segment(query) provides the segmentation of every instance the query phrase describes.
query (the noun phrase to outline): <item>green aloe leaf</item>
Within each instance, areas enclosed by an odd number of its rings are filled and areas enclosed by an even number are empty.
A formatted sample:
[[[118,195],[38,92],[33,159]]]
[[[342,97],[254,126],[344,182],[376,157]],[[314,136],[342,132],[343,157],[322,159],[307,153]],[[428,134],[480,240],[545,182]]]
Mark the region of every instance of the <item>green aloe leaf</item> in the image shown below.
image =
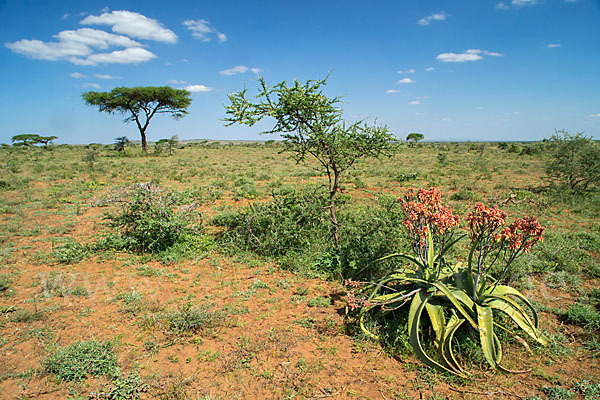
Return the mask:
[[[478,323],[479,327],[480,341],[484,356],[492,368],[496,368],[498,354],[495,341],[497,340],[493,330],[493,312],[491,308],[492,307],[476,305]]]
[[[548,340],[539,329],[537,329],[524,310],[518,304],[508,297],[502,296],[494,296],[486,299],[485,304],[488,306],[501,311],[508,315],[519,327],[531,337],[543,345],[548,345]]]
[[[431,294],[427,294],[423,291],[421,291],[416,295],[414,296],[410,307],[408,325],[409,323],[410,340],[411,346],[417,355],[423,362],[431,367],[446,371],[452,374],[457,374],[454,370],[437,362],[427,355],[422,346],[419,337],[420,327],[420,323],[422,312],[426,305],[433,295]]]
[[[474,320],[469,312],[467,312],[461,303],[465,304],[471,311],[474,304],[468,296],[461,291],[457,290],[451,291],[446,285],[441,282],[432,282],[431,285],[441,291],[446,297],[454,306],[459,313],[470,323],[473,328],[477,330],[478,326]]]
[[[521,293],[517,290],[509,286],[499,285],[490,295],[512,296],[517,298],[525,303],[532,313],[534,320],[534,324],[536,328],[539,328],[539,321],[537,313],[535,309],[528,299]]]
[[[427,312],[434,330],[436,337],[435,343],[437,347],[441,347],[442,340],[444,335],[444,331],[446,324],[446,320],[444,314],[444,307],[440,305],[435,305],[428,302],[425,306]]]
[[[458,318],[454,310],[449,319],[444,331],[444,336],[442,340],[441,352],[442,356],[446,363],[450,366],[459,374],[464,374],[464,370],[463,370],[458,362],[455,357],[452,348],[452,343],[453,337],[455,333],[465,320],[461,318]]]
[[[421,261],[416,257],[408,254],[402,253],[394,253],[387,256],[378,259],[374,262],[378,262],[397,257],[406,259],[414,263],[421,268],[423,268],[424,267]]]

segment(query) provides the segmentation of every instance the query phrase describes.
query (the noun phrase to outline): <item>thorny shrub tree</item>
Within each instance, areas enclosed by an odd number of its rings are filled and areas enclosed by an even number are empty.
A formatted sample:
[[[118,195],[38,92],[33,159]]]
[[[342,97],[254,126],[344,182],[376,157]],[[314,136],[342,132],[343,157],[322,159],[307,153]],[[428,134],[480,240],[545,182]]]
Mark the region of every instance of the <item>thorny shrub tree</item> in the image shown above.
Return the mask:
[[[176,89],[166,86],[161,87],[118,87],[109,92],[85,92],[82,96],[87,105],[99,107],[99,111],[111,114],[118,113],[130,115],[123,121],[127,123],[135,121],[140,132],[143,152],[147,153],[147,146],[146,131],[150,121],[156,114],[164,113],[169,114],[175,119],[183,117],[188,113],[187,109],[191,103],[190,92],[182,89]]]
[[[563,130],[556,132],[549,140],[549,144],[551,153],[551,157],[547,167],[547,172],[551,178],[555,179],[567,186],[572,190],[585,190],[591,185],[600,183],[600,144],[595,141],[591,138],[584,136],[581,132],[573,135]]]
[[[347,122],[342,117],[343,110],[339,107],[340,97],[327,97],[322,91],[328,77],[320,80],[309,80],[304,83],[296,81],[289,86],[285,81],[269,87],[263,78],[259,77],[260,91],[254,101],[246,97],[247,89],[229,94],[231,104],[225,107],[228,115],[225,120],[227,127],[236,123],[252,126],[266,117],[275,118],[275,126],[265,133],[279,133],[284,140],[284,150],[292,152],[292,158],[297,162],[305,162],[310,155],[320,163],[317,169],[328,176],[329,213],[333,229],[333,234],[336,248],[339,244],[339,223],[336,216],[335,198],[340,190],[340,178],[343,173],[354,166],[358,160],[368,157],[390,156],[395,148],[393,144],[394,138],[385,125],[368,124],[363,121]]]

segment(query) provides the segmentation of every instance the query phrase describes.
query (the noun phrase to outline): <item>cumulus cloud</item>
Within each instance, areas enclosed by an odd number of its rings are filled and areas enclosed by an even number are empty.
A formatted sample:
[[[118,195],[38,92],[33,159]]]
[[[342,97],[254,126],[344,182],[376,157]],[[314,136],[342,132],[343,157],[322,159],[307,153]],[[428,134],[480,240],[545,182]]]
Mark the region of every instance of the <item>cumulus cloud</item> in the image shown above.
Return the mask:
[[[556,48],[561,47],[561,45],[557,43],[552,43],[554,44],[547,44],[547,46],[545,47],[552,48]]]
[[[87,78],[87,76],[78,72],[73,72],[75,73],[71,73],[69,76],[75,79],[78,79]]]
[[[174,43],[178,40],[176,34],[172,31],[164,27],[160,22],[135,12],[120,10],[121,11],[106,12],[98,16],[90,15],[79,22],[84,25],[108,25],[112,27],[112,31],[118,33],[141,39],[153,40],[168,43]]]
[[[214,33],[220,43],[227,41],[227,37],[224,33],[218,32],[207,20],[201,19],[197,20],[187,20],[183,22],[183,25],[187,27],[192,33],[192,37],[193,37],[204,42],[209,42]]]
[[[100,89],[100,85],[96,83],[90,82],[89,82],[82,85],[82,88],[91,88]]]
[[[396,89],[388,89],[390,90],[386,90],[387,95],[388,94],[391,94],[398,93],[398,90]]]
[[[195,85],[189,85],[183,88],[186,90],[192,92],[209,92],[213,90],[213,88],[205,86],[206,85],[197,84]]]
[[[448,15],[444,12],[446,11],[443,11],[439,13],[435,13],[431,15],[424,17],[418,21],[418,24],[425,26],[429,25],[432,21],[445,21]]]
[[[126,35],[138,38],[156,40],[166,42],[176,42],[175,34],[161,25],[156,21],[140,14],[127,11],[115,11],[97,16],[88,16],[81,21],[82,24],[104,24],[112,26],[113,33],[91,28],[81,28],[74,30],[64,30],[53,36],[56,40],[47,42],[36,40],[23,39],[12,43],[3,43],[7,48],[16,53],[35,59],[53,61],[65,60],[77,65],[95,65],[99,63],[115,63],[124,64],[145,62],[157,57],[153,53],[145,49],[146,45],[134,40]],[[125,49],[98,53],[98,50],[108,50],[115,47]]]
[[[122,78],[118,76],[114,76],[106,74],[94,74],[94,78],[95,77],[99,79],[111,80],[116,79],[122,79]]]
[[[439,61],[446,62],[465,62],[476,61],[481,60],[485,56],[489,56],[498,57],[503,55],[497,52],[491,52],[486,50],[474,49],[470,49],[462,53],[452,53],[454,52],[440,54],[436,57]]]
[[[76,30],[67,30],[60,32],[54,36],[59,41],[51,42],[43,42],[39,40],[31,40],[25,39],[10,43],[5,43],[5,46],[14,52],[36,59],[55,61],[63,59],[71,61],[75,58],[81,57],[85,57],[93,53],[94,49],[107,49],[112,46],[115,47],[141,47],[141,44],[125,36],[117,35],[98,30],[87,28],[83,28]]]
[[[95,65],[100,63],[134,64],[148,61],[157,57],[153,53],[145,49],[139,48],[130,48],[123,50],[119,50],[108,53],[98,53],[90,55],[87,59],[81,61],[81,65]]]
[[[260,74],[263,70],[259,68],[250,68],[246,66],[242,65],[238,65],[240,66],[235,66],[231,68],[223,70],[219,72],[222,75],[231,76],[237,74],[245,73],[249,71],[250,71],[256,74]]]
[[[413,74],[415,73],[415,69],[413,68],[412,68],[405,70],[400,70],[396,72],[399,74]]]
[[[419,100],[414,100],[407,103],[410,105],[417,105],[421,104],[421,101]]]
[[[429,67],[425,69],[425,71],[430,72],[434,70],[436,68],[432,67]]]
[[[408,84],[416,82],[410,78],[404,78],[402,79],[397,81],[398,84]]]

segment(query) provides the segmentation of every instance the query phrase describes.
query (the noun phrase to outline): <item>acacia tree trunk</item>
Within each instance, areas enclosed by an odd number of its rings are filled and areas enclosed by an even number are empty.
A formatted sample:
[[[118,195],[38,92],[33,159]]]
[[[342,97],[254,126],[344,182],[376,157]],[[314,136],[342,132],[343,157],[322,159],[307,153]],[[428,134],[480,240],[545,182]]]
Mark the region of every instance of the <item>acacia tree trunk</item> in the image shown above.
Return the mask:
[[[142,149],[147,155],[147,140],[145,132],[145,130],[141,130],[140,128],[141,138]]]

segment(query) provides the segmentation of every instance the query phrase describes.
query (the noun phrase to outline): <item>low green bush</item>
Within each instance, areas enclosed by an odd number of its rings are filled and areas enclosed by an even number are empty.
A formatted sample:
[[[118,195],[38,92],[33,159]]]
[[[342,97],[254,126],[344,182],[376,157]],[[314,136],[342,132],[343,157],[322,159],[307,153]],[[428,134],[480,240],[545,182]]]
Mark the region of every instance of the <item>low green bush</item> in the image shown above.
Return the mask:
[[[589,304],[579,302],[572,305],[567,309],[566,314],[566,318],[567,322],[584,327],[591,330],[600,329],[600,312],[593,306]]]
[[[218,239],[228,249],[234,251],[242,250],[251,251],[262,256],[281,258],[300,253],[310,253],[315,247],[322,247],[328,242],[332,234],[327,222],[327,217],[323,210],[326,205],[326,199],[322,196],[322,192],[306,188],[299,190],[280,190],[273,193],[273,198],[270,202],[252,204],[241,211],[222,213],[212,219],[212,224],[227,228]]]
[[[95,340],[89,341],[77,341],[70,345],[65,347],[55,349],[43,362],[44,371],[53,374],[59,379],[65,381],[80,381],[84,380],[89,376],[100,376],[115,377],[119,375],[119,368],[117,364],[117,357],[111,344],[99,342]]]
[[[192,242],[199,237],[202,232],[199,213],[195,212],[195,205],[176,207],[177,198],[172,192],[160,189],[156,184],[139,185],[138,189],[133,195],[131,199],[123,204],[120,213],[114,214],[106,214],[109,225],[117,230],[119,235],[124,241],[123,245],[126,249],[139,252],[158,253],[167,250],[181,241]]]

